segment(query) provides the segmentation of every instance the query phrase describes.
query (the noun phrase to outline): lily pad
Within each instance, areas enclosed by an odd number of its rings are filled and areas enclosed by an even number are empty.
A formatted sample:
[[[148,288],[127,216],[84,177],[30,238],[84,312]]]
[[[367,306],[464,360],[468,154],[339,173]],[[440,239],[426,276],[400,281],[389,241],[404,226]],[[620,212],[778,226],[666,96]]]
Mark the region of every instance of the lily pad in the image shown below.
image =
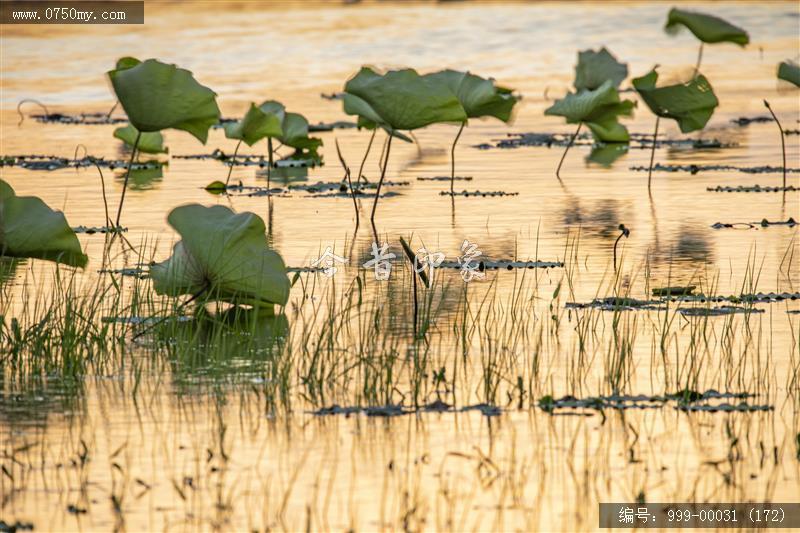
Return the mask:
[[[611,81],[615,87],[619,87],[620,83],[628,76],[628,69],[626,64],[618,62],[616,58],[604,47],[598,51],[588,50],[578,52],[578,63],[575,68],[575,76],[574,87],[578,90],[593,90],[598,88],[607,81]]]
[[[216,94],[210,89],[197,82],[190,71],[152,59],[141,62],[133,58],[123,58],[117,62],[117,68],[108,72],[113,88],[119,101],[133,126],[142,132],[154,132],[166,129],[176,129],[186,131],[205,144],[208,134],[208,129],[219,121],[220,111],[215,100]]]
[[[552,115],[565,117],[568,123],[585,123],[590,129],[596,140],[607,142],[627,142],[630,138],[627,128],[618,122],[618,117],[622,115],[628,116],[632,114],[635,103],[630,100],[620,100],[617,89],[611,80],[606,80],[601,86],[594,90],[581,90],[575,93],[569,93],[563,98],[555,102],[552,106],[545,110],[545,115]]]
[[[69,225],[63,213],[53,210],[37,197],[18,197],[8,183],[0,179],[0,255],[15,257],[25,257],[45,259],[73,266],[84,267],[89,259],[83,253],[76,235]]]
[[[675,34],[681,26],[688,28],[701,42],[708,43],[730,42],[743,46],[749,44],[749,37],[746,31],[718,17],[701,13],[672,8],[669,13],[665,29],[668,33]]]
[[[176,208],[168,215],[168,222],[183,238],[174,246],[172,258],[152,266],[150,273],[157,293],[175,296],[205,292],[208,296],[218,300],[254,305],[263,303],[283,305],[287,302],[290,286],[283,260],[278,253],[268,248],[264,222],[258,215],[248,212],[237,214],[225,206],[204,207],[195,203]]]
[[[497,86],[492,79],[486,79],[470,73],[452,70],[445,70],[423,76],[446,85],[459,100],[468,118],[489,117],[494,117],[504,122],[509,122],[512,117],[512,110],[518,99],[509,88]]]
[[[159,132],[142,132],[136,149],[140,152],[153,154],[168,153],[168,149],[163,146],[163,135]],[[127,126],[121,127],[114,130],[113,136],[118,139],[124,142],[129,148],[133,147],[139,132],[133,125],[128,124]]]
[[[703,75],[699,74],[689,81],[684,83],[660,87],[656,87],[658,76],[656,69],[652,69],[647,75],[637,78],[632,81],[634,87],[653,113],[660,117],[669,118],[676,120],[682,132],[685,133],[702,129],[711,117],[719,103],[709,82]]]
[[[467,120],[467,115],[457,96],[442,82],[430,77],[422,76],[412,69],[390,71],[382,75],[367,67],[363,68],[345,84],[344,103],[344,110],[346,114],[358,116],[358,126],[370,129],[380,126],[390,134],[411,142],[411,139],[399,132],[415,130],[432,124],[445,122],[462,123]]]
[[[236,122],[228,123],[224,124],[225,134],[227,138],[240,140],[244,142],[249,146],[253,146],[258,141],[268,137],[276,138],[281,136],[283,132],[281,123],[283,118],[283,114],[279,115],[262,109],[252,104],[243,118]]]
[[[778,67],[777,77],[793,84],[796,86],[800,87],[800,65],[792,61],[788,60],[780,63]]]

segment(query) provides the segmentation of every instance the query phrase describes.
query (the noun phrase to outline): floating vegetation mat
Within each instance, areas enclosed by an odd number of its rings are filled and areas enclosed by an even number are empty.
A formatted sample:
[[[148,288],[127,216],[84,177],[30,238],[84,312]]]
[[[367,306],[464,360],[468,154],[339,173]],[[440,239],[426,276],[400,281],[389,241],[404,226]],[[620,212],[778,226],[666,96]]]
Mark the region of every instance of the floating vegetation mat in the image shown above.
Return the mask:
[[[75,115],[57,113],[45,114],[34,114],[30,117],[38,122],[43,123],[71,125],[112,125],[129,123],[127,118],[110,116],[108,113],[83,113]]]
[[[747,126],[753,123],[761,123],[774,122],[774,120],[771,116],[765,115],[759,115],[761,116],[747,117],[740,117],[735,119],[731,119],[730,123],[740,126]]]
[[[476,411],[485,416],[498,416],[503,412],[501,408],[493,405],[483,403],[457,408],[440,400],[437,400],[419,408],[400,405],[389,405],[368,407],[332,405],[310,412],[318,416],[343,415],[347,417],[361,414],[371,417],[393,417],[413,414],[430,413],[451,413]]]
[[[755,193],[766,192],[792,192],[800,190],[791,185],[786,187],[780,186],[776,186],[772,187],[768,186],[763,187],[757,184],[750,186],[727,186],[707,187],[706,191],[713,192],[745,192],[749,193],[751,192]]]
[[[532,261],[518,261],[506,260],[488,261],[479,261],[478,271],[493,270],[504,270],[546,268],[564,268],[564,262]],[[457,261],[443,261],[438,268],[445,268],[460,269],[464,266]]]
[[[692,174],[707,171],[736,171],[751,174],[774,173],[783,173],[783,167],[765,165],[765,166],[746,167],[731,165],[702,165],[692,164],[688,165],[668,164],[657,163],[653,167],[653,171],[670,172],[688,172]],[[644,172],[649,172],[649,166],[632,166],[629,170]],[[800,168],[787,168],[786,171],[790,173],[800,172]]]
[[[465,191],[457,191],[453,192],[447,191],[440,191],[440,196],[452,196],[475,197],[492,197],[513,196],[517,196],[520,194],[517,192],[491,191]]]
[[[314,124],[309,124],[308,129],[309,132],[325,132],[332,131],[336,129],[348,129],[357,128],[357,123],[350,121],[333,121],[331,122],[321,122]],[[224,117],[216,124],[211,127],[218,129],[222,128],[227,124],[239,122],[239,119]]]
[[[96,227],[78,226],[71,229],[76,233],[91,234],[96,234],[123,233],[128,231],[128,228],[124,227],[116,227],[102,226]]]
[[[510,149],[522,147],[541,147],[568,146],[573,134],[565,133],[535,133],[510,133],[505,139],[494,139],[488,143],[484,143],[474,146],[479,149],[488,149],[495,148]],[[701,139],[679,138],[677,139],[659,139],[656,143],[656,147],[684,147],[696,149],[709,148],[730,148],[738,145],[734,143],[728,143],[715,139]],[[640,133],[631,133],[629,147],[634,148],[651,148],[653,144],[652,134]],[[591,134],[579,134],[572,145],[587,146],[595,145]]]
[[[678,309],[680,314],[687,317],[702,317],[725,316],[736,314],[765,313],[763,309],[758,309],[749,307],[730,306],[726,305],[724,306],[709,308],[702,307],[686,308]]]
[[[105,274],[121,275],[122,276],[133,277],[139,279],[146,279],[149,275],[149,271],[143,267],[148,265],[138,265],[140,266],[115,269],[101,269],[97,271],[98,273]]]
[[[672,403],[675,409],[686,411],[695,411],[724,412],[735,411],[742,412],[771,410],[774,406],[748,404],[746,400],[755,396],[749,393],[727,392],[721,392],[711,389],[702,393],[696,391],[686,390],[672,394],[660,395],[622,395],[616,394],[605,396],[596,396],[584,398],[579,398],[569,395],[556,399],[548,395],[539,399],[538,406],[547,413],[555,414],[563,410],[583,410],[587,409],[601,411],[607,409],[623,410],[632,409],[659,409]],[[735,404],[729,403],[730,400],[742,400]]]
[[[0,156],[0,167],[16,167],[34,170],[44,170],[49,171],[67,168],[84,168],[98,166],[111,169],[111,170],[128,168],[128,162],[120,160],[109,160],[88,156],[78,159],[73,159],[54,156],[31,154],[33,155]],[[134,162],[132,166],[133,170],[146,169],[158,169],[163,167],[164,163],[156,161],[147,161],[145,162]]]
[[[772,303],[790,300],[793,301],[800,300],[800,293],[759,293],[757,294],[744,294],[737,296],[708,296],[701,294],[668,295],[658,299],[646,300],[641,300],[629,297],[611,297],[597,298],[587,303],[577,302],[566,302],[565,309],[585,309],[589,308],[607,311],[624,311],[647,310],[666,311],[665,305],[672,302],[685,303],[726,303],[737,304]],[[762,312],[764,311],[750,307],[738,307],[733,304],[713,308],[697,307],[678,309],[685,316],[718,316],[739,313]]]
[[[451,182],[451,176],[428,176],[430,177],[422,176],[415,178],[419,181],[426,181],[447,182]],[[452,178],[453,181],[472,181],[474,177],[470,176],[456,176]]]
[[[299,190],[311,193],[325,193],[335,191],[346,193],[350,193],[350,188],[346,182],[320,182],[313,184],[290,185],[289,190]],[[373,183],[364,183],[359,186],[353,187],[353,191],[356,195],[363,194],[365,190],[377,190],[377,184]],[[387,180],[383,182],[383,187],[398,187],[409,186],[411,182],[405,181],[393,181]]]
[[[763,219],[759,222],[752,222],[748,223],[744,222],[730,223],[724,223],[718,222],[711,225],[710,227],[714,229],[753,229],[759,226],[764,228],[772,226],[783,226],[794,227],[798,223],[791,217],[785,221],[778,221],[772,222],[766,219]]]
[[[102,317],[102,321],[106,323],[115,323],[133,325],[153,325],[168,322],[184,323],[193,321],[195,317],[183,315],[184,316],[151,316],[147,317],[139,316],[114,316]]]
[[[176,159],[197,160],[214,160],[223,162],[230,166],[257,166],[261,168],[267,168],[269,165],[268,157],[262,154],[239,154],[234,158],[218,148],[207,154],[189,154],[173,155],[172,157]],[[275,168],[309,168],[317,166],[322,163],[318,160],[310,158],[303,158],[299,159],[291,158],[277,160],[272,163]]]

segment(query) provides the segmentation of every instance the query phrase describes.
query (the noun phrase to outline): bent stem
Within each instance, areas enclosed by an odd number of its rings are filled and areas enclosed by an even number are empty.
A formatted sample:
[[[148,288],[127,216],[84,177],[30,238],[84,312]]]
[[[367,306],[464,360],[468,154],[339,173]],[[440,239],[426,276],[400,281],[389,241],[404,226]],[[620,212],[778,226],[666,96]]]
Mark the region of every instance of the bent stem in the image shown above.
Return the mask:
[[[381,174],[380,179],[377,186],[375,199],[373,205],[370,219],[374,228],[374,219],[378,202],[380,195],[382,184],[384,180],[388,163],[393,135],[389,134],[389,136],[386,147],[385,155],[381,170]]]
[[[659,125],[660,117],[657,116],[653,137],[653,141],[651,151],[651,155],[649,167],[648,172],[648,192],[650,191],[651,185],[651,181],[652,171],[654,160],[654,156],[656,147],[658,130]]]
[[[782,151],[782,159],[783,165],[782,169],[783,173],[783,188],[785,193],[786,185],[786,179],[787,175],[786,164],[785,136],[784,131],[776,115],[773,111],[768,101],[764,100],[764,104],[771,114],[778,127],[780,132]]]
[[[341,164],[345,172],[345,176],[349,186],[353,202],[356,220],[356,229],[358,229],[360,223],[358,207],[355,195],[355,191],[351,179],[351,174],[350,170],[345,161],[341,153],[338,138],[334,140],[338,156]]]
[[[18,103],[17,110],[18,114],[20,117],[20,121],[18,122],[18,126],[22,124],[25,118],[25,117],[21,110],[21,106],[26,103],[33,103],[41,107],[45,111],[45,115],[49,116],[50,114],[47,107],[39,101],[34,99],[23,99]]]
[[[613,260],[614,270],[616,273],[617,267],[617,248],[618,244],[622,237],[626,238],[630,235],[630,230],[623,225],[625,224],[620,224],[618,228],[621,232],[615,241],[613,249]]]
[[[579,122],[578,127],[575,132],[572,136],[563,154],[556,171],[556,175],[560,182],[561,179],[560,176],[560,171],[566,156],[571,146],[572,146],[578,135],[582,126],[582,122]]]
[[[702,59],[704,43],[701,41],[698,53],[697,63],[695,68],[693,77],[695,77],[696,78],[699,73],[699,70]]]
[[[450,188],[451,196],[455,195],[454,194],[454,189],[455,167],[455,152],[456,146],[466,124],[466,122],[462,122],[455,138],[451,147],[451,177]]]
[[[372,132],[366,151],[360,165],[357,180],[358,185],[360,186],[362,177],[363,169],[369,154],[378,128],[374,128]],[[364,178],[365,183],[367,178]]]
[[[227,185],[228,186],[232,171],[238,152],[239,149],[242,142],[241,139],[237,144],[233,155],[231,163],[229,165],[229,171],[226,180],[225,185],[227,189]]]
[[[129,179],[141,136],[141,131],[138,131],[132,150],[131,156],[125,177],[123,188],[117,214],[115,225],[115,230],[119,229],[120,225],[121,214],[123,207],[125,197]]]

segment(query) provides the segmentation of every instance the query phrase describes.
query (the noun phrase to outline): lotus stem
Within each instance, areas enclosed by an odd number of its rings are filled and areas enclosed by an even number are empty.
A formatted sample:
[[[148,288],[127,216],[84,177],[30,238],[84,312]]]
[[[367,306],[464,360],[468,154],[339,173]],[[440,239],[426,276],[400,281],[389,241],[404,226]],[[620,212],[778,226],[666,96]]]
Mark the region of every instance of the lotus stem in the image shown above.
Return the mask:
[[[359,212],[357,203],[355,195],[355,191],[351,179],[351,174],[350,170],[345,161],[341,153],[340,148],[338,141],[336,137],[335,142],[338,157],[343,168],[345,172],[345,176],[349,186],[353,202],[356,220],[356,229],[358,228],[360,223]]]
[[[699,73],[700,66],[702,59],[704,43],[701,41],[698,53],[698,56],[696,66],[694,70],[694,74],[693,77],[696,78]]]
[[[374,227],[374,219],[378,202],[380,195],[382,184],[384,180],[388,163],[393,136],[390,133],[389,136],[386,147],[385,156],[381,170],[381,174],[380,179],[377,186],[375,199],[373,205],[370,219]]]
[[[782,159],[783,165],[782,169],[783,173],[783,188],[785,192],[786,186],[786,180],[787,176],[786,161],[785,138],[784,131],[776,115],[773,111],[770,105],[767,100],[764,100],[764,104],[771,114],[778,127],[780,132],[782,152]]]
[[[106,225],[110,230],[111,223],[111,219],[109,213],[108,205],[105,186],[104,176],[100,166],[93,157],[92,160],[98,171],[100,176],[102,196],[104,205]]]
[[[560,175],[560,171],[566,156],[569,150],[573,144],[577,137],[579,133],[582,126],[582,122],[579,122],[578,126],[575,132],[570,139],[557,168],[556,173],[557,178],[561,181]]]
[[[107,119],[110,119],[112,115],[112,114],[118,106],[119,105],[119,101],[116,101],[107,114]]]
[[[360,165],[358,174],[357,181],[360,187],[361,180],[363,176],[363,169],[369,154],[378,128],[374,128],[372,132],[366,151]],[[366,181],[366,178],[363,179]]]
[[[240,140],[237,144],[233,155],[231,163],[229,165],[229,171],[226,180],[225,185],[227,189],[232,172],[233,167],[242,141]]]
[[[49,116],[50,114],[47,107],[39,101],[34,99],[24,99],[19,102],[17,107],[17,111],[20,117],[20,122],[19,120],[18,126],[22,124],[25,118],[21,110],[21,106],[26,103],[33,103],[41,107],[45,112],[46,116]]]
[[[660,117],[657,116],[655,126],[653,137],[653,141],[651,151],[651,155],[649,167],[648,172],[648,192],[650,191],[651,185],[652,170],[654,161],[654,157],[657,141],[657,137],[659,125]]]
[[[273,164],[273,151],[272,138],[268,138],[268,161],[267,184],[267,188],[270,189],[271,172]]]
[[[459,129],[457,134],[453,142],[451,149],[451,177],[450,188],[451,196],[455,197],[454,196],[454,190],[455,168],[455,152],[456,146],[465,126],[466,122],[462,122]]]
[[[132,150],[130,159],[125,177],[124,183],[115,223],[115,230],[120,227],[120,221],[127,188],[130,175],[138,147],[141,136],[141,131],[138,131]]]
[[[616,273],[617,267],[617,248],[618,244],[622,237],[626,238],[630,235],[630,230],[623,225],[625,224],[621,224],[617,227],[621,232],[617,238],[614,244],[613,251],[613,258],[614,270]]]

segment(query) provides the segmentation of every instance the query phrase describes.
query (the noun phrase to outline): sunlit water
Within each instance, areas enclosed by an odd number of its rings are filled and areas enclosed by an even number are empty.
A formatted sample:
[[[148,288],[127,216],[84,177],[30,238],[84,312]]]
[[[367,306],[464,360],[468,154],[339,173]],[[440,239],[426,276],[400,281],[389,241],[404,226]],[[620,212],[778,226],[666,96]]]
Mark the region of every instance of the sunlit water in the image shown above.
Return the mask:
[[[189,68],[202,83],[216,90],[224,117],[239,116],[253,100],[278,99],[315,122],[345,120],[340,103],[319,97],[337,90],[361,66],[469,69],[513,87],[523,95],[513,125],[474,120],[462,135],[457,152],[457,175],[474,177],[455,188],[520,193],[496,198],[440,196],[450,184],[416,178],[448,174],[454,126],[435,126],[416,133],[420,146],[393,143],[386,179],[410,182],[379,203],[376,228],[400,259],[399,235],[455,259],[465,238],[491,259],[567,261],[573,270],[535,271],[538,296],[521,304],[544,325],[544,341],[522,340],[507,377],[530,376],[533,358],[543,357],[536,393],[585,396],[610,392],[602,379],[613,313],[599,314],[595,356],[575,386],[577,351],[576,312],[563,313],[563,303],[612,294],[612,249],[621,223],[632,231],[620,244],[620,285],[643,299],[648,285],[713,284],[720,295],[740,294],[755,268],[760,292],[800,291],[796,228],[712,229],[711,224],[798,219],[798,193],[707,193],[716,185],[780,185],[781,173],[750,174],[734,171],[655,173],[650,197],[645,174],[629,168],[649,164],[650,150],[633,148],[609,169],[585,162],[589,147],[575,146],[566,158],[560,184],[554,174],[562,148],[476,149],[514,132],[573,132],[558,117],[543,117],[543,110],[570,87],[577,50],[607,46],[638,77],[658,63],[664,76],[687,77],[696,59],[697,41],[686,32],[671,38],[662,29],[669,5],[640,3],[587,4],[285,5],[269,8],[179,3],[148,5],[145,27],[2,27],[1,155],[52,154],[71,158],[78,143],[94,156],[126,158],[110,126],[53,125],[28,119],[18,126],[17,101],[33,97],[59,113],[107,111],[114,102],[104,74],[120,56],[154,57]],[[607,411],[606,416],[554,416],[500,396],[496,402],[509,409],[496,418],[473,412],[378,418],[310,415],[307,410],[324,405],[297,394],[289,412],[266,409],[251,371],[271,361],[242,362],[242,378],[218,377],[202,364],[153,363],[138,377],[124,367],[88,376],[75,390],[57,386],[26,392],[5,379],[0,414],[4,474],[0,474],[0,520],[33,522],[37,530],[176,529],[446,529],[469,530],[594,529],[600,501],[796,501],[800,490],[798,463],[798,328],[797,302],[758,305],[763,315],[710,318],[712,357],[701,364],[723,368],[722,331],[728,321],[739,335],[749,319],[756,339],[731,351],[758,370],[746,387],[775,410],[752,413],[682,413],[669,405],[657,410]],[[751,44],[745,49],[725,44],[705,47],[702,69],[722,102],[704,132],[690,136],[737,144],[723,149],[660,148],[654,158],[662,164],[781,165],[780,137],[774,122],[735,126],[730,119],[768,114],[762,102],[767,98],[787,130],[798,128],[798,91],[775,80],[777,62],[798,57],[798,6],[794,3],[698,3],[698,9],[719,13],[750,31]],[[306,283],[349,286],[367,258],[373,237],[366,222],[372,200],[361,200],[362,225],[357,234],[350,198],[312,198],[301,191],[273,199],[211,196],[202,187],[228,172],[220,162],[172,159],[160,178],[129,189],[122,221],[133,244],[158,242],[154,259],[166,259],[176,236],[165,221],[170,209],[183,203],[222,204],[269,219],[272,242],[289,266],[308,266],[328,245],[350,261],[333,278],[303,273]],[[64,212],[72,225],[100,226],[105,219],[96,169],[40,171],[4,167],[0,174],[21,195],[37,195]],[[639,334],[633,344],[634,377],[620,392],[655,394],[669,392],[657,353],[659,313],[643,311],[625,318]],[[308,183],[342,179],[333,142],[337,138],[348,165],[357,169],[370,134],[350,129],[323,133],[325,166],[309,171]],[[448,362],[457,350],[448,318],[465,295],[457,272],[440,272],[447,284],[433,355]],[[366,288],[396,313],[408,330],[410,300],[407,274],[398,260],[391,289]],[[515,291],[515,273],[490,272],[467,291],[474,314],[491,285],[501,309]],[[233,151],[234,143],[215,129],[205,147],[183,132],[166,132],[171,155]],[[10,307],[19,306],[24,280],[46,292],[56,269],[49,263],[30,261],[17,268]],[[473,374],[454,398],[458,405],[482,401],[480,356],[492,339],[472,338]],[[91,260],[82,277],[97,276],[104,245],[103,236],[80,237]],[[627,125],[634,133],[652,133],[654,118],[641,103]],[[673,357],[688,358],[689,321],[679,317]],[[786,136],[787,167],[800,168],[800,136]],[[236,167],[232,179],[250,185],[267,183],[253,167]],[[112,210],[122,189],[121,173],[105,171]],[[296,285],[288,307],[324,306],[324,297],[306,302]],[[377,179],[380,136],[364,174]],[[666,138],[682,137],[673,121],[660,122]],[[147,350],[133,346],[125,357],[147,360]],[[122,500],[117,514],[111,496]]]

